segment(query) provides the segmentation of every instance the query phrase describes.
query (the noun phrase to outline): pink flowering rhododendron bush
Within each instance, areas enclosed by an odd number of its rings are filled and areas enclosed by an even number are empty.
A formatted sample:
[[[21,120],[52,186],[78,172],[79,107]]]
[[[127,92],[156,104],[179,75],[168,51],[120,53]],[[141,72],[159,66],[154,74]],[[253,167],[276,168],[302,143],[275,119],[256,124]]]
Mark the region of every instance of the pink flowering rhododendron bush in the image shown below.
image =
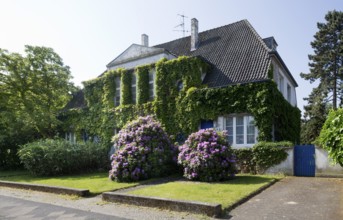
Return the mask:
[[[178,156],[178,163],[183,166],[184,175],[187,179],[203,181],[209,182],[226,180],[234,177],[236,171],[235,166],[235,158],[232,150],[228,143],[226,132],[219,132],[212,129],[207,129],[205,130],[201,130],[190,135],[184,144],[179,148],[180,152]]]
[[[109,177],[113,180],[130,182],[131,181],[136,181],[156,177],[165,176],[175,171],[176,166],[177,148],[173,145],[166,132],[162,128],[160,123],[155,120],[150,116],[145,117],[140,117],[136,120],[129,123],[113,138],[115,146],[120,149],[111,157],[112,163],[112,168],[109,173]]]

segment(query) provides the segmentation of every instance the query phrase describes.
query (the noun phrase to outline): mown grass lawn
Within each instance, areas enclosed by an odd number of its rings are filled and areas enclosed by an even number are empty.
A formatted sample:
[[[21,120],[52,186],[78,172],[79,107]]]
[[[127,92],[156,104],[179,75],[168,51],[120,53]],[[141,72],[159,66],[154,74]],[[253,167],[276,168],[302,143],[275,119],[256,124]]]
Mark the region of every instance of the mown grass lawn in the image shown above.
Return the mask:
[[[258,189],[266,185],[275,179],[281,179],[283,176],[267,175],[238,175],[235,179],[223,182],[209,183],[186,181],[177,181],[143,188],[128,192],[130,194],[144,196],[156,197],[183,200],[204,202],[216,204],[222,204],[222,208],[224,209]]]
[[[83,189],[89,189],[92,194],[98,194],[106,191],[110,191],[122,188],[138,185],[140,182],[130,183],[119,183],[109,180],[108,176],[108,172],[102,172],[92,173],[77,175],[61,176],[53,177],[39,177],[33,176],[27,173],[21,173],[21,175],[13,175],[9,172],[0,174],[0,180],[9,181],[20,182],[24,182],[34,184],[39,184],[53,186],[57,186],[74,188]]]

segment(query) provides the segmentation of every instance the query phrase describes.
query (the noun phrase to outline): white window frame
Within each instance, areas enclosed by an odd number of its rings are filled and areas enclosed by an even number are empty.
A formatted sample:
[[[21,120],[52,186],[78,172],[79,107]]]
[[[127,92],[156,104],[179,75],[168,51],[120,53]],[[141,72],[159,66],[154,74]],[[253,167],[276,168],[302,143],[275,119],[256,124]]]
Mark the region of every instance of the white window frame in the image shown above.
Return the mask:
[[[120,78],[119,76],[115,78],[116,90],[115,96],[114,99],[114,106],[117,107],[120,105],[121,93],[120,95],[121,90],[120,92],[121,86],[121,76]],[[119,98],[117,102],[117,100],[118,96]]]
[[[135,73],[132,73],[132,82],[131,89],[132,99],[132,103],[135,104],[137,103],[137,85],[136,87],[137,83],[137,78]],[[133,80],[134,78],[134,82]]]
[[[233,134],[233,143],[230,144],[234,147],[240,148],[241,147],[251,147],[257,143],[258,131],[258,129],[256,125],[255,126],[255,134],[254,132],[255,138],[255,142],[253,143],[248,144],[247,141],[247,135],[248,119],[249,117],[253,117],[252,115],[244,114],[230,114],[232,115],[228,115],[220,117],[219,117],[217,122],[215,126],[217,130],[226,130],[226,118],[231,117],[232,117],[233,121],[233,126],[232,130]],[[237,117],[243,117],[243,132],[244,140],[242,144],[237,144],[236,137],[236,127]]]
[[[149,91],[149,101],[153,101],[155,97],[155,78],[156,76],[155,71],[151,71],[150,73],[149,71],[149,87],[148,85]],[[150,92],[151,90],[151,86],[152,88],[152,97]]]
[[[287,83],[287,99],[290,104],[292,100],[292,90],[291,86]]]
[[[283,95],[284,93],[284,79],[283,75],[279,72],[279,86],[278,84],[279,88],[279,90]]]
[[[71,132],[66,132],[65,135],[65,139],[70,142],[73,143],[77,142],[76,141],[76,137],[75,133],[70,131]]]

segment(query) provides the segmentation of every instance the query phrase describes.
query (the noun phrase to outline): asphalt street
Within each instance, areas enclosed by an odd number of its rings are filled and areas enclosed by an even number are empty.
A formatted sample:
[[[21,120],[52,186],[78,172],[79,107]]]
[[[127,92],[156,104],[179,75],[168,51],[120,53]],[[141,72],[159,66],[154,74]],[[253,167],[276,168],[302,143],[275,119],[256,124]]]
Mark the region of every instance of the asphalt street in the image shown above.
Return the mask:
[[[4,196],[0,195],[0,219],[3,220],[66,220],[125,220],[123,218],[90,212],[80,210],[76,209],[59,206],[43,203],[36,202],[22,199]]]

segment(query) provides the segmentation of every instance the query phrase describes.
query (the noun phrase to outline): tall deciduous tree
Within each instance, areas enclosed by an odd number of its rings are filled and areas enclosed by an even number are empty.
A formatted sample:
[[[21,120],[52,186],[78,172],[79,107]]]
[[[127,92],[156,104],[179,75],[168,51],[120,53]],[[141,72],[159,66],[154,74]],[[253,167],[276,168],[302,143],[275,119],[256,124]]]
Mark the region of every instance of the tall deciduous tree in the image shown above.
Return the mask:
[[[3,88],[0,92],[2,96],[7,98],[7,109],[15,114],[24,124],[37,132],[40,136],[47,137],[53,135],[54,128],[58,125],[57,114],[66,104],[70,98],[74,87],[70,81],[72,77],[70,73],[69,67],[64,65],[61,57],[50,48],[43,47],[25,46],[26,57],[16,53],[10,53],[5,50],[0,50],[0,83]]]
[[[338,105],[338,101],[342,100],[343,60],[343,12],[337,11],[331,11],[326,14],[325,18],[326,22],[324,23],[317,23],[318,31],[314,36],[314,41],[310,43],[314,50],[314,54],[309,56],[310,64],[309,62],[310,69],[310,73],[301,73],[301,77],[307,80],[310,80],[311,83],[317,80],[320,80],[320,86],[316,88],[321,89],[321,94],[327,94],[332,102],[332,106],[335,110]]]
[[[18,146],[34,139],[41,137],[51,137],[55,135],[56,129],[60,122],[57,118],[59,111],[66,105],[70,98],[74,87],[70,80],[72,78],[70,72],[69,67],[65,66],[61,58],[53,49],[44,47],[25,46],[25,56],[17,53],[11,53],[0,48],[0,169],[4,167],[10,167],[17,163],[16,158],[16,153]]]

